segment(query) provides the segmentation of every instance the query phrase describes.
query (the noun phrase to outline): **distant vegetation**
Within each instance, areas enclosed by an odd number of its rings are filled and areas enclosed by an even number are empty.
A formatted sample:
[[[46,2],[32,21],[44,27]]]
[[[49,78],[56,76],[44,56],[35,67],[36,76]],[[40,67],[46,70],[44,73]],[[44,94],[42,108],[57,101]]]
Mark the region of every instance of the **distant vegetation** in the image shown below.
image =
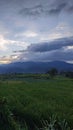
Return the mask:
[[[68,72],[64,72],[65,76],[71,78],[73,78],[73,72],[69,71]]]
[[[55,68],[50,69],[48,72],[47,72],[51,78],[52,78],[58,74],[58,70]]]
[[[58,76],[62,77],[60,76],[64,77],[73,78],[73,71],[61,71],[63,70],[59,71],[59,70],[55,68],[50,68],[52,69],[48,70],[44,73],[33,73],[35,74],[31,73],[12,73],[0,74],[0,80],[19,80],[17,79],[21,80],[25,80],[26,78],[29,79],[27,78],[38,79],[46,79],[53,78],[57,76]]]

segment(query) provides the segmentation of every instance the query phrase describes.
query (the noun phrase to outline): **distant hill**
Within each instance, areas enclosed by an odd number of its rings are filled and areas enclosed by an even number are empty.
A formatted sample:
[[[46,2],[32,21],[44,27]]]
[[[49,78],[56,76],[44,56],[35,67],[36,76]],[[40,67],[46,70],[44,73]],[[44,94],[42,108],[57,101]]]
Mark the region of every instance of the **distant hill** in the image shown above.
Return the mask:
[[[0,74],[7,73],[46,73],[49,69],[53,68],[53,67],[58,69],[58,71],[73,71],[73,64],[70,64],[65,62],[59,61],[45,62],[34,62],[28,61],[30,62],[15,62],[13,63],[0,65]]]

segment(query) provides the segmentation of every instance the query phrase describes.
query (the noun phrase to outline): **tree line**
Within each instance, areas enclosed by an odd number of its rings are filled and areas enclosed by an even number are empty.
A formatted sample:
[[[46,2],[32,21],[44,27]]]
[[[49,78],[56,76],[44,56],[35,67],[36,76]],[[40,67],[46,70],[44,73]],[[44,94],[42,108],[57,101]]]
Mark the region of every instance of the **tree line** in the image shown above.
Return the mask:
[[[73,78],[73,71],[59,71],[55,68],[52,68],[48,71],[47,72],[50,76],[51,77],[53,78],[54,76],[61,75],[65,77],[72,78]]]

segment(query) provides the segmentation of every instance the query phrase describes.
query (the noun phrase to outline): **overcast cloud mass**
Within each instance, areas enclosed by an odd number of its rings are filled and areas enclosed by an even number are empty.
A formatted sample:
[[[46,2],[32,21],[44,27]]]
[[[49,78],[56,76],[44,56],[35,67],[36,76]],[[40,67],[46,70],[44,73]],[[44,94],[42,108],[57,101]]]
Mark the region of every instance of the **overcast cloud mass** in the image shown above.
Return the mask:
[[[27,0],[28,1],[24,0],[0,0],[0,63],[8,63],[16,61],[41,61],[45,62],[46,61],[59,60],[68,62],[73,63],[73,0]]]

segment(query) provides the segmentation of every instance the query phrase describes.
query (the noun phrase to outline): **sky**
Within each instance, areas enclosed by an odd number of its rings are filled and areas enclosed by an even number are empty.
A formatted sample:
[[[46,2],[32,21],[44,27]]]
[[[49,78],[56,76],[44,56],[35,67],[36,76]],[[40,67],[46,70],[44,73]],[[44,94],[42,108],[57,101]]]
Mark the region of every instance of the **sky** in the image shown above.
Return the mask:
[[[44,62],[49,61],[63,61],[71,63],[73,63],[73,0],[0,0],[0,64],[5,64],[13,62],[33,61],[40,61]]]

